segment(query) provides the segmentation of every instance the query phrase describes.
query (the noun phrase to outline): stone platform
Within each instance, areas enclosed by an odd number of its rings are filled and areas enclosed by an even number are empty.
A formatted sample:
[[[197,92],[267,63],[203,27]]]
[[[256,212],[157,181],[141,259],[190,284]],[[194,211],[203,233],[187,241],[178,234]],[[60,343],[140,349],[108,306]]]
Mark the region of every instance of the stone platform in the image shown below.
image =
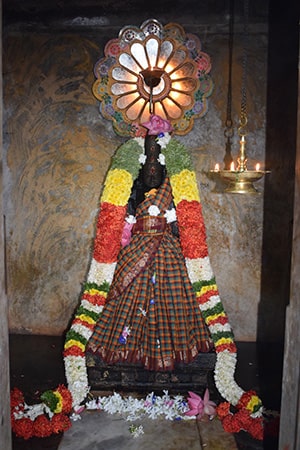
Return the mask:
[[[122,364],[108,365],[102,362],[100,358],[91,353],[87,355],[88,378],[92,389],[98,391],[113,390],[127,392],[131,391],[140,392],[160,392],[167,389],[170,394],[175,394],[179,393],[184,394],[189,391],[196,391],[201,393],[208,387],[212,397],[218,396],[214,385],[213,376],[216,358],[216,354],[212,352],[205,354],[199,354],[197,358],[190,364],[177,364],[174,370],[169,372],[156,372],[146,370],[141,366],[130,364]]]
[[[102,411],[85,411],[82,415],[80,420],[74,422],[72,426],[64,435],[58,449],[63,450],[183,450],[238,450],[233,434],[225,433],[219,420],[215,419],[209,422],[202,422],[195,420],[172,421],[164,419],[159,419],[153,420],[145,417],[134,424],[143,427],[143,433],[136,438],[130,433],[129,429],[132,422],[127,422],[122,416],[117,414],[111,415]]]

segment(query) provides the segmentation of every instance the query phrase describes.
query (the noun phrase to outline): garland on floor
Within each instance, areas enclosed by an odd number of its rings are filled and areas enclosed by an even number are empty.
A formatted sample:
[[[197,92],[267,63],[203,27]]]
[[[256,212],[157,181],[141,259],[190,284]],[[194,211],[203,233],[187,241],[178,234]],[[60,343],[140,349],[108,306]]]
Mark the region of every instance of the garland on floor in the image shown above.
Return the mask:
[[[71,426],[71,422],[69,415],[72,410],[72,397],[70,392],[64,385],[60,385],[54,390],[49,390],[44,392],[40,397],[41,402],[33,405],[28,405],[25,401],[23,392],[17,388],[12,389],[10,398],[11,408],[11,424],[12,430],[16,436],[27,440],[33,437],[45,438],[54,434],[58,434],[68,430]]]
[[[237,359],[237,351],[231,326],[221,301],[209,258],[206,240],[206,234],[197,182],[190,156],[183,144],[166,134],[158,140],[165,162],[172,189],[180,235],[180,241],[188,272],[200,309],[211,334],[217,356],[214,374],[216,387],[229,406],[234,406],[237,411],[243,410],[247,416],[245,427],[249,429],[253,419],[257,424],[257,418],[262,416],[262,403],[254,391],[246,392],[236,383],[234,378]],[[89,392],[85,352],[86,346],[103,309],[112,280],[121,244],[122,233],[126,217],[126,207],[134,181],[137,177],[144,158],[144,138],[134,138],[121,145],[112,160],[112,164],[105,181],[103,192],[100,201],[100,209],[91,264],[79,306],[66,337],[64,352],[65,369],[68,387],[72,394],[74,412],[79,411]],[[232,416],[232,412],[227,407],[227,417]]]

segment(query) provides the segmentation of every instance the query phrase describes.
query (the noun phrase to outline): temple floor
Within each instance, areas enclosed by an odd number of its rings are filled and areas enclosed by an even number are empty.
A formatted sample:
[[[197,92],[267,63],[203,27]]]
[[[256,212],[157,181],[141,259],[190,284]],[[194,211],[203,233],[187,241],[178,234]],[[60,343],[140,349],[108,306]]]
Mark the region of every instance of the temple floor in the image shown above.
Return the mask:
[[[231,434],[224,431],[219,420],[215,419],[209,422],[202,422],[197,420],[175,421],[148,418],[137,421],[135,425],[143,425],[143,434],[136,437],[129,431],[130,423],[118,414],[109,414],[103,411],[85,411],[80,420],[72,422],[72,426],[64,435],[41,439],[37,442],[24,441],[13,436],[13,450],[86,450],[138,450],[192,450],[196,449],[209,450],[266,450],[278,450],[277,437],[269,437],[263,442],[252,439],[249,435],[243,432]],[[24,392],[25,398],[29,404],[43,392],[48,389],[54,389],[59,384],[66,384],[62,355],[63,338],[54,336],[10,335],[10,356],[11,388],[17,387]],[[255,389],[263,399],[266,409],[280,410],[282,354],[278,345],[272,344],[258,346],[254,343],[237,343],[238,351],[238,363],[236,373],[236,380],[244,390]],[[182,375],[175,376],[176,383],[172,386],[167,385],[171,392],[180,389],[177,394],[185,395],[189,387],[186,382],[181,391],[178,381]],[[127,393],[124,385],[121,394],[142,397],[141,386],[135,394],[131,385]],[[113,392],[113,385],[106,387],[105,391],[99,393],[99,385],[94,392],[98,395],[107,395]],[[212,401],[217,400],[218,394],[209,386]],[[149,379],[147,379],[145,394],[149,393]],[[197,392],[193,383],[189,389]],[[211,372],[212,367],[208,366],[207,373]],[[164,379],[162,379],[162,391],[164,388]]]

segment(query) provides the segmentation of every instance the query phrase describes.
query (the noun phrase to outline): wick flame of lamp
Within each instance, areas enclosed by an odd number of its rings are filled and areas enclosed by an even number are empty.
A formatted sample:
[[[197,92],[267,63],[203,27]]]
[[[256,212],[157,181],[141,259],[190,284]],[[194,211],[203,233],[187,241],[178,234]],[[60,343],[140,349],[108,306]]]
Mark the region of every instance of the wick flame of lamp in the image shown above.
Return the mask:
[[[247,160],[245,147],[246,145],[246,136],[245,127],[247,123],[247,119],[244,115],[240,122],[241,126],[239,128],[240,144],[240,148],[239,155],[237,159],[237,168],[235,168],[235,164],[233,161],[230,165],[230,170],[219,170],[219,164],[216,164],[215,167],[214,172],[218,172],[225,181],[229,183],[224,192],[230,193],[251,194],[255,194],[258,192],[253,183],[261,179],[265,174],[270,172],[261,170],[260,169],[260,164],[256,163],[255,170],[247,170]]]

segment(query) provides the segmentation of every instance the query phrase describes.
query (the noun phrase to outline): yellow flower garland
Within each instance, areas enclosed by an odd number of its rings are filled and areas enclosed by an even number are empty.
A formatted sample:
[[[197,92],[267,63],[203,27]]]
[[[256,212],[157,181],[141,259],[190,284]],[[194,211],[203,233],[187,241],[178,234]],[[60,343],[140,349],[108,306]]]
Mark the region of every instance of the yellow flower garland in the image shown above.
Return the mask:
[[[109,171],[105,184],[102,196],[102,202],[106,202],[118,206],[126,206],[127,202],[130,195],[132,182],[132,177],[130,173],[123,169],[116,169]]]
[[[197,185],[195,172],[185,169],[180,172],[180,173],[172,175],[170,178],[170,182],[172,187],[172,192],[174,200],[175,206],[177,206],[179,202],[183,200],[192,201],[194,200],[200,202],[200,198]]]

